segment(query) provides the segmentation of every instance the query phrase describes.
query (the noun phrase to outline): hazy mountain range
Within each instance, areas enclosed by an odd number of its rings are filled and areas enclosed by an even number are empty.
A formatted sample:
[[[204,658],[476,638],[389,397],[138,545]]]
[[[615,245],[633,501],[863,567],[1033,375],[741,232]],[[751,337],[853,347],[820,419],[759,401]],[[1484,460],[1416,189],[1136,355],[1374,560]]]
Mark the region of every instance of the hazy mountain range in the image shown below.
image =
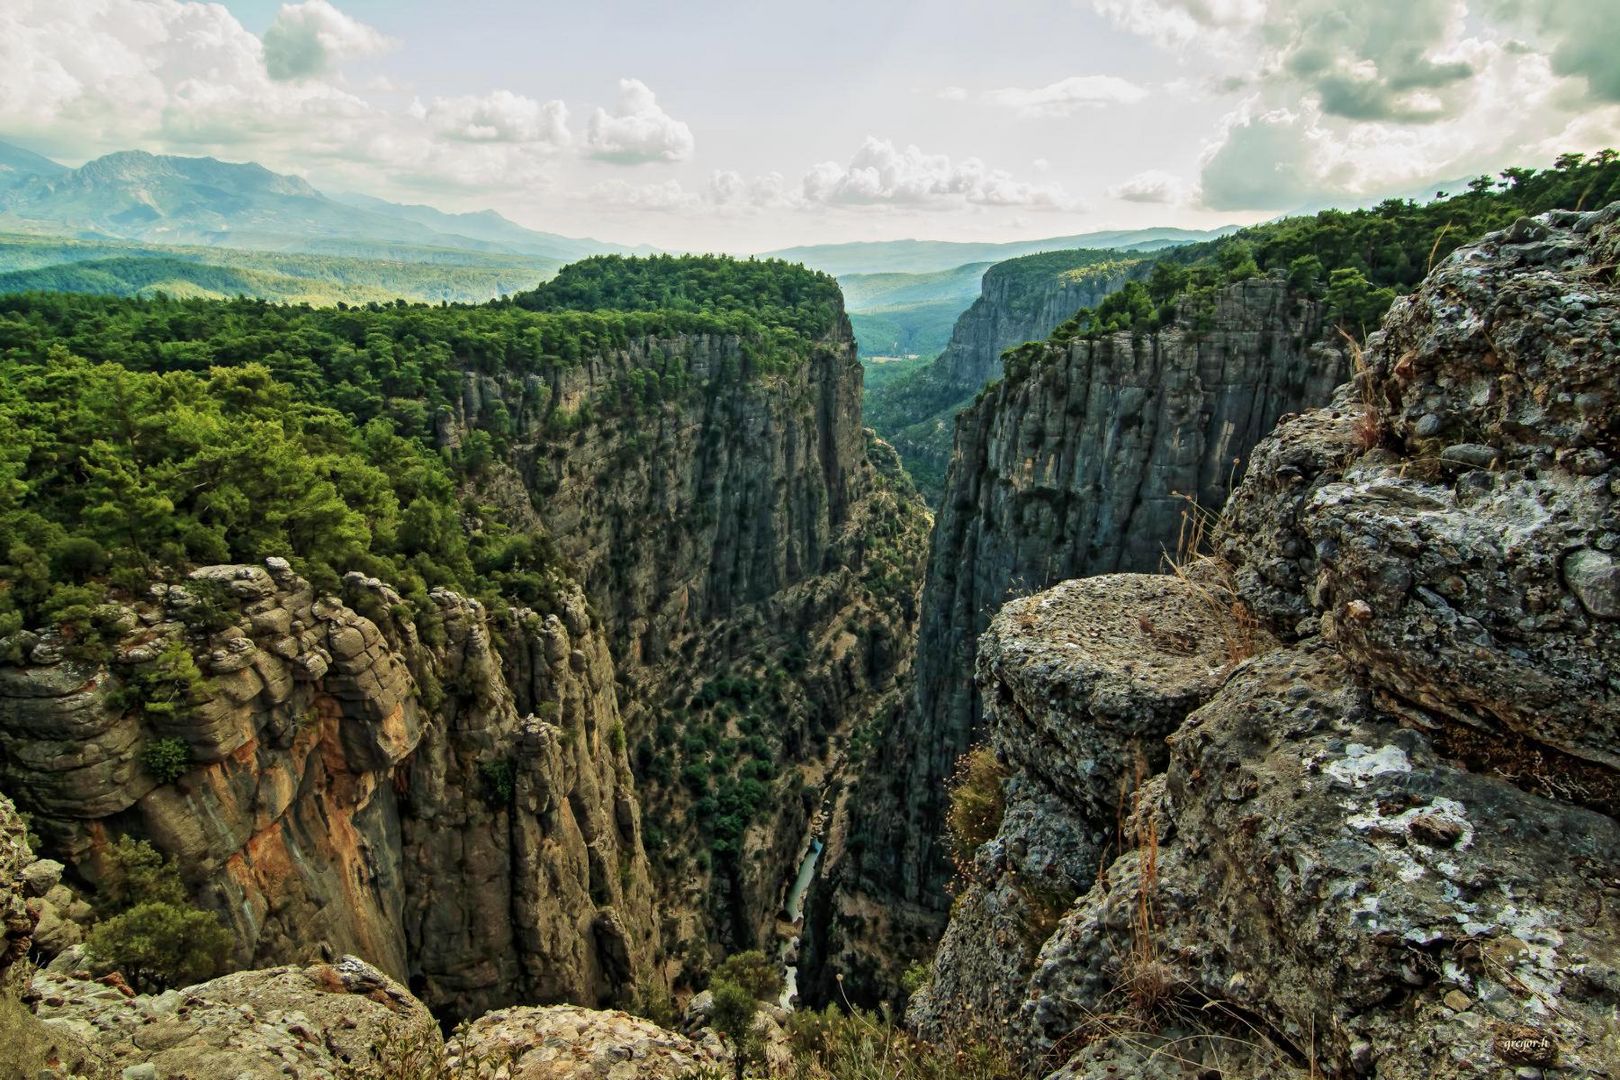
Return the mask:
[[[1212,230],[1191,230],[1167,227],[1104,231],[1034,240],[999,243],[982,243],[912,240],[860,242],[792,247],[764,253],[770,256],[804,264],[838,277],[860,273],[934,273],[977,263],[990,264],[1039,252],[1076,249],[1112,249],[1132,251],[1149,251],[1212,239],[1237,230],[1238,226],[1227,226]]]
[[[657,250],[530,230],[493,211],[449,213],[428,206],[398,204],[361,193],[322,193],[304,180],[255,165],[121,150],[72,168],[17,146],[0,142],[0,293],[43,289],[128,295],[229,296],[245,294],[281,301],[328,303],[393,299],[477,301],[532,287],[567,263],[598,253],[647,253]],[[839,276],[866,355],[932,354],[942,348],[956,315],[973,301],[984,269],[993,263],[1034,252],[1087,247],[1151,250],[1226,233],[1153,227],[1004,243],[905,240],[802,246],[765,253]]]

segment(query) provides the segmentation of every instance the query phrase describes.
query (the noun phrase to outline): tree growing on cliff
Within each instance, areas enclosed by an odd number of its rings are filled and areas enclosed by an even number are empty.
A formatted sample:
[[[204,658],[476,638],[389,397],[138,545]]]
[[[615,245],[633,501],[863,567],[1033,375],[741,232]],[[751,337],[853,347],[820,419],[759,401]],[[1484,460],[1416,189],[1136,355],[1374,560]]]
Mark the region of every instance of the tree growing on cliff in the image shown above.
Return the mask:
[[[138,841],[123,836],[106,854],[106,881],[98,895],[99,920],[92,928],[86,943],[89,956],[96,962],[121,973],[136,990],[155,992],[212,978],[222,969],[232,942],[216,915],[190,904],[177,867],[144,841]]]
[[[782,993],[784,981],[781,969],[760,950],[747,950],[727,957],[715,970],[708,987],[714,998],[710,1024],[732,1048],[736,1079],[742,1080],[746,1066],[763,1058],[763,1043],[758,1028],[758,1010],[760,1001],[774,1001]]]
[[[744,1080],[746,1066],[762,1057],[763,1047],[758,1028],[758,1001],[750,991],[734,982],[716,979],[709,986],[713,996],[713,1006],[710,1018],[711,1025],[724,1039],[732,1051],[736,1080]]]

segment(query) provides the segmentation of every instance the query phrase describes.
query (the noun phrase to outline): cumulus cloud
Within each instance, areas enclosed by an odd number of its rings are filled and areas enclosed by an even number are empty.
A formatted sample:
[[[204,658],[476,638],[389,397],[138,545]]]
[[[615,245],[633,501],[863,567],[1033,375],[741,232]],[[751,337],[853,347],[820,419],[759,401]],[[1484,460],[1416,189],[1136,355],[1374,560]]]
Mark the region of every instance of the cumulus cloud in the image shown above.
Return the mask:
[[[652,90],[638,79],[621,79],[619,83],[620,98],[613,112],[598,108],[589,121],[587,143],[591,156],[600,160],[624,164],[685,161],[691,158],[695,148],[695,141],[688,125],[673,118],[660,107]]]
[[[1127,80],[1112,76],[1091,75],[1070,77],[1039,88],[1022,88],[1012,87],[988,91],[982,97],[987,103],[1012,109],[1021,115],[1033,117],[1058,117],[1070,115],[1082,109],[1135,103],[1147,96],[1147,90]]]
[[[303,0],[305,2],[283,5],[263,35],[263,52],[266,69],[272,80],[293,80],[328,74],[343,60],[382,51],[392,43],[383,34],[338,10],[325,0]]]
[[[336,69],[347,59],[381,47],[386,39],[322,0],[285,6],[263,38],[248,32],[223,5],[182,0],[100,0],[95,4],[37,0],[11,0],[0,5],[0,131],[26,140],[43,151],[72,159],[127,148],[256,160],[281,171],[311,171],[326,183],[375,189],[388,185],[419,192],[534,191],[555,186],[559,162],[579,149],[569,127],[569,111],[561,101],[542,101],[507,90],[397,103],[393,87],[355,86]]]
[[[1184,201],[1187,195],[1186,184],[1177,177],[1160,170],[1146,170],[1109,189],[1108,193],[1111,197],[1125,201],[1148,204],[1172,204]]]
[[[1214,85],[1245,94],[1203,154],[1200,182],[1205,205],[1217,210],[1282,210],[1327,197],[1367,197],[1424,186],[1432,180],[1500,167],[1556,133],[1580,139],[1564,149],[1589,149],[1620,137],[1620,53],[1611,48],[1614,5],[1586,0],[1335,0],[1088,0],[1091,6],[1120,26],[1172,48],[1196,51],[1218,70]]]
[[[892,141],[869,136],[847,164],[828,161],[816,165],[803,177],[802,194],[807,201],[827,205],[854,206],[902,205],[921,206],[973,205],[1067,210],[1072,205],[1060,186],[1019,181],[1006,172],[989,168],[976,157],[955,161],[943,154],[926,154],[913,144],[900,150]]]
[[[709,187],[709,198],[715,205],[757,209],[785,208],[802,205],[803,198],[790,188],[784,176],[777,171],[746,179],[734,170],[719,170],[712,174]]]
[[[559,147],[569,143],[571,136],[567,125],[568,111],[564,103],[556,100],[543,102],[504,90],[498,90],[486,95],[437,98],[425,106],[418,102],[413,105],[412,114],[423,119],[437,132],[447,138],[470,142],[541,143]]]
[[[1620,50],[1615,49],[1616,6],[1601,0],[1485,0],[1485,9],[1516,29],[1526,33],[1550,53],[1553,69],[1558,74],[1583,79],[1591,99],[1611,103],[1620,102]]]
[[[676,179],[658,183],[637,185],[615,178],[599,182],[586,193],[585,201],[598,206],[620,209],[665,211],[697,208],[704,202],[703,195],[687,191]]]

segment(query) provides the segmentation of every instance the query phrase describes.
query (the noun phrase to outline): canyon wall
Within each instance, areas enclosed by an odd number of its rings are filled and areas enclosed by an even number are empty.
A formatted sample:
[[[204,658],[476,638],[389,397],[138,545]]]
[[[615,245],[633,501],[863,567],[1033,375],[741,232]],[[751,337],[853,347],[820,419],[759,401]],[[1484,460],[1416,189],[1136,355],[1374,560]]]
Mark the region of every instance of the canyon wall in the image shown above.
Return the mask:
[[[974,1040],[991,1031],[1041,1076],[1131,1079],[1166,1076],[1166,1066],[1235,1075],[1367,1077],[1607,1076],[1620,1055],[1619,923],[1605,914],[1620,898],[1615,662],[1620,641],[1620,573],[1614,572],[1618,435],[1615,417],[1620,204],[1599,213],[1557,213],[1520,222],[1448,257],[1412,297],[1398,301],[1368,345],[1366,369],[1325,408],[1285,419],[1257,449],[1218,536],[1218,552],[1173,575],[1107,575],[1071,581],[1003,606],[978,644],[978,675],[1003,809],[994,836],[972,852],[928,985],[913,998],[908,1018],[931,1040]]]
[[[1155,572],[1175,552],[1191,517],[1219,511],[1257,443],[1284,414],[1325,402],[1349,368],[1346,356],[1334,343],[1321,306],[1275,279],[1255,278],[1224,288],[1200,329],[1183,320],[1155,334],[1121,334],[1048,346],[1043,355],[994,384],[956,422],[956,448],[934,531],[919,636],[914,698],[885,736],[879,764],[862,780],[839,844],[828,849],[827,882],[812,899],[813,954],[823,992],[836,969],[865,996],[892,984],[894,955],[921,955],[944,923],[948,869],[941,838],[945,789],[957,758],[982,735],[981,704],[971,676],[980,633],[1005,601],[1071,577],[1122,571]],[[900,941],[869,952],[862,941]]]
[[[931,503],[937,503],[952,450],[955,417],[985,385],[1002,376],[1002,352],[1026,342],[1045,340],[1059,325],[1083,308],[1093,307],[1128,281],[1146,276],[1152,261],[1134,255],[1108,257],[1089,251],[1042,253],[993,265],[983,276],[980,296],[958,318],[945,351],[917,375],[873,395],[867,404],[874,425],[891,440]]]
[[[113,837],[132,833],[181,861],[195,897],[230,922],[238,965],[301,962],[352,951],[403,981],[441,1016],[467,1016],[517,1001],[622,1002],[706,970],[714,943],[746,947],[768,935],[828,777],[844,767],[851,730],[893,697],[912,654],[927,516],[890,451],[860,428],[860,372],[847,322],[840,313],[820,340],[799,349],[717,334],[630,340],[542,376],[516,378],[465,371],[459,401],[437,418],[440,444],[457,448],[477,429],[502,431],[505,445],[469,482],[462,503],[469,527],[493,520],[533,532],[553,549],[545,601],[499,611],[441,589],[432,612],[415,612],[386,583],[349,574],[341,596],[320,595],[285,566],[204,568],[117,613],[122,638],[106,662],[86,662],[53,633],[28,633],[21,664],[0,667],[0,788],[15,797],[76,882],[94,885]],[[176,663],[169,642],[196,659],[195,699],[171,715],[143,707],[153,666]],[[165,739],[182,743],[178,776],[155,775],[144,756]],[[691,727],[709,730],[714,745],[682,744]]]

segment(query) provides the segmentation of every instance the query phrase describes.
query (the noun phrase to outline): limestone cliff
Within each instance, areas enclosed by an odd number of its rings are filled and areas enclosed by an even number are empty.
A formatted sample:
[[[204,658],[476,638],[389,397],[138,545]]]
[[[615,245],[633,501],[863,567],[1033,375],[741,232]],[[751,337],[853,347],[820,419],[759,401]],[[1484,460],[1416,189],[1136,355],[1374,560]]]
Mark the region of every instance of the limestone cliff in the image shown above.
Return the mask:
[[[514,432],[511,469],[494,474],[483,492],[514,517],[529,516],[552,537],[610,632],[625,721],[645,804],[656,811],[655,868],[678,927],[672,944],[700,968],[710,939],[735,949],[754,946],[769,934],[827,780],[849,766],[845,748],[855,729],[894,698],[912,655],[928,518],[889,450],[861,429],[861,372],[847,320],[840,316],[799,362],[766,366],[735,337],[642,340],[541,380],[512,384],[469,374],[460,409],[442,424],[447,443],[493,410],[510,417]],[[750,813],[723,804],[751,769],[772,783]],[[669,391],[655,401],[636,389],[651,374]]]
[[[868,403],[872,423],[893,442],[906,465],[931,503],[938,502],[951,452],[955,414],[968,405],[983,387],[1002,376],[1002,352],[1026,342],[1043,340],[1080,309],[1094,306],[1129,280],[1144,277],[1152,261],[1138,256],[1080,250],[1043,253],[998,263],[983,274],[980,297],[957,318],[947,347],[928,367],[902,383],[872,395]]]
[[[206,567],[121,614],[127,634],[106,666],[64,659],[49,638],[34,646],[31,665],[0,669],[0,784],[30,807],[43,844],[94,883],[109,839],[132,832],[179,860],[197,896],[228,921],[238,966],[354,951],[413,986],[435,1009],[462,1016],[513,1000],[614,1000],[651,974],[659,939],[636,802],[616,706],[611,658],[577,591],[549,616],[521,610],[496,620],[477,602],[439,589],[425,639],[398,595],[381,583],[350,574],[344,598],[319,595],[279,559],[269,565]],[[184,711],[150,714],[136,701],[141,680],[175,642],[194,658],[202,676]],[[150,750],[169,739],[184,747],[180,776],[157,775]]]
[[[863,995],[882,990],[895,951],[920,954],[944,923],[947,866],[940,843],[944,787],[957,758],[980,736],[981,706],[971,676],[980,632],[1004,601],[1068,578],[1108,572],[1157,570],[1185,531],[1190,499],[1205,511],[1219,511],[1255,445],[1282,415],[1326,401],[1347,370],[1347,358],[1332,342],[1321,306],[1273,279],[1252,279],[1225,288],[1203,329],[1179,323],[1153,335],[1123,334],[1047,347],[1044,356],[992,386],[956,422],[956,448],[933,536],[919,637],[914,700],[888,732],[878,765],[855,797],[843,844],[828,850],[827,874],[836,888],[819,890],[812,906],[812,932],[824,990],[836,966]],[[873,939],[890,942],[881,950],[867,951]]]
[[[1078,580],[1004,606],[979,644],[978,671],[992,744],[1009,771],[999,832],[975,853],[926,988],[909,1015],[933,1039],[972,1036],[971,1016],[1005,1037],[1038,1072],[1056,1078],[1147,1078],[1209,1069],[1220,1075],[1429,1077],[1608,1076],[1619,1057],[1620,925],[1606,914],[1620,898],[1615,649],[1616,428],[1619,207],[1527,220],[1450,256],[1368,342],[1366,370],[1326,408],[1285,420],[1259,448],[1228,508],[1220,554],[1179,577],[1125,575]]]

